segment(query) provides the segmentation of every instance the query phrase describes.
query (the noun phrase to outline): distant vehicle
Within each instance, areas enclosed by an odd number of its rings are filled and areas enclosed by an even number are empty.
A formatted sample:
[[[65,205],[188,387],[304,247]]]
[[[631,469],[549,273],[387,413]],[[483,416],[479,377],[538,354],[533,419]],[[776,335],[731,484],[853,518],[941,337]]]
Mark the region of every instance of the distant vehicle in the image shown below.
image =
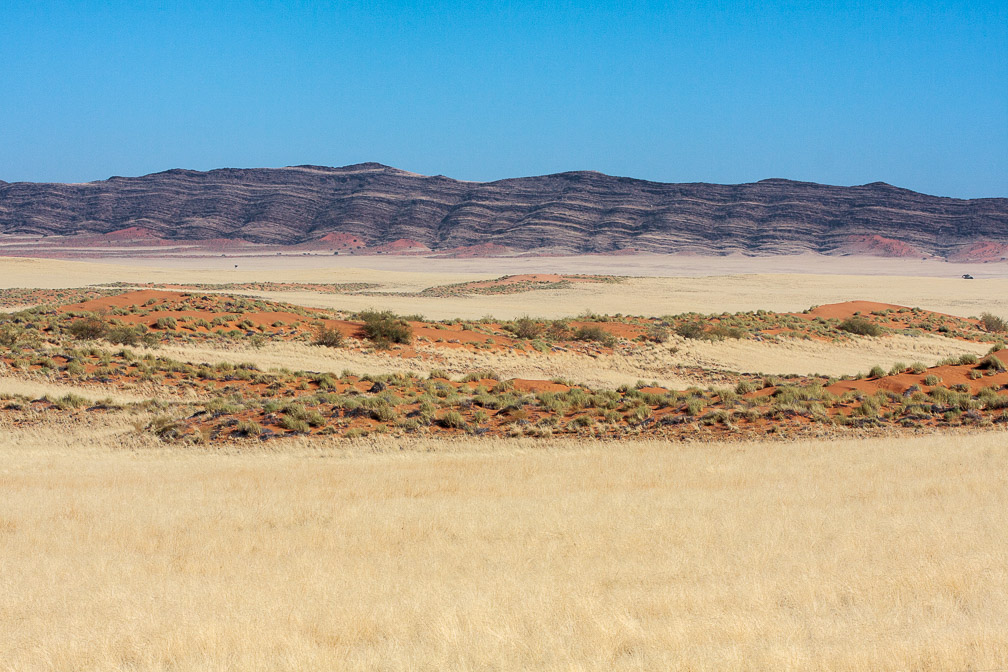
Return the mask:
[[[964,279],[968,279],[970,280],[975,278],[972,275],[968,274],[963,274],[962,277]]]

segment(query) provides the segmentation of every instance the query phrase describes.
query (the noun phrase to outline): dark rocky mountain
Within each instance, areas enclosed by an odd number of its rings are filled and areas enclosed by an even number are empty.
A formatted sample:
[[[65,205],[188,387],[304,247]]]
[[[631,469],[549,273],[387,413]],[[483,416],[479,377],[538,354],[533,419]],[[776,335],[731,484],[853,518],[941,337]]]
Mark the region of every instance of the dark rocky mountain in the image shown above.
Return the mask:
[[[140,177],[116,177],[86,184],[0,183],[0,234],[115,235],[126,229],[169,240],[239,239],[257,243],[301,246],[316,241],[358,241],[371,248],[412,241],[436,251],[470,247],[563,253],[610,253],[618,251],[769,254],[804,252],[955,256],[975,247],[997,257],[1008,251],[1008,198],[964,200],[930,196],[880,183],[843,187],[775,179],[740,185],[658,183],[591,172],[573,172],[482,183],[419,175],[372,163],[336,168],[301,166],[277,169],[172,170]]]

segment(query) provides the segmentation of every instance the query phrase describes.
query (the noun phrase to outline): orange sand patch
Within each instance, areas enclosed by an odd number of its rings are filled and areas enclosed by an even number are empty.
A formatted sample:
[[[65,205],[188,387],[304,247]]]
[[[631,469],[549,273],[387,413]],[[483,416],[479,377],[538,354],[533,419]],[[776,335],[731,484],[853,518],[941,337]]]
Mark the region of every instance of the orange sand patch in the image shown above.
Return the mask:
[[[172,301],[179,301],[185,296],[181,293],[157,290],[139,290],[68,305],[59,308],[64,312],[82,311],[93,312],[101,312],[116,308],[125,308],[141,306],[149,300]]]
[[[538,393],[539,392],[565,392],[571,389],[569,386],[544,380],[514,379],[513,383],[516,390],[524,392]]]
[[[852,317],[857,313],[867,315],[874,311],[897,310],[905,307],[897,305],[867,301],[858,300],[832,304],[825,304],[817,307],[806,313],[793,313],[797,316],[812,319],[819,317],[826,319],[846,319]]]

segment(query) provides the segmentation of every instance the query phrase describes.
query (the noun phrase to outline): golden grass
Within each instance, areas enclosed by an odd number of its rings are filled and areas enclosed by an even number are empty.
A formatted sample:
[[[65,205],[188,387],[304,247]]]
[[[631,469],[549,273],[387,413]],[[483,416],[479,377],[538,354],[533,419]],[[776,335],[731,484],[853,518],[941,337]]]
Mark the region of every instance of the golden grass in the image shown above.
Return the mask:
[[[40,426],[0,434],[0,670],[656,669],[807,670],[958,670],[1008,667],[1008,437],[1003,433],[821,442],[688,445],[651,442],[613,444],[500,441],[447,443],[383,440],[362,444],[284,443],[284,452],[214,453],[168,451],[110,421],[104,429]]]

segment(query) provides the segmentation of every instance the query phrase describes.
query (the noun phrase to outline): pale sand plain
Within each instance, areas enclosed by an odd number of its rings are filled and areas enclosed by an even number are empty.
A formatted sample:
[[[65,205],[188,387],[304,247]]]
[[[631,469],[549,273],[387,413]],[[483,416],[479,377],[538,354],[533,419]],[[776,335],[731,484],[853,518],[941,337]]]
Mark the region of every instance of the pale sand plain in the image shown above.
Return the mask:
[[[258,292],[254,294],[311,306],[352,310],[379,308],[406,314],[420,313],[431,319],[495,317],[508,320],[526,314],[539,317],[574,316],[586,310],[607,314],[660,315],[693,312],[712,313],[754,310],[799,311],[818,304],[867,299],[971,317],[985,311],[1008,315],[1008,264],[956,264],[857,257],[833,257],[798,255],[791,257],[569,257],[518,259],[425,259],[410,257],[300,257],[157,259],[119,263],[11,258],[0,258],[0,288],[29,287],[62,288],[112,282],[203,283],[284,282],[311,283],[371,282],[379,284],[379,296],[328,295],[306,292]],[[505,274],[531,272],[598,273],[635,276],[617,284],[582,284],[561,290],[504,295],[442,298],[395,295],[416,292],[432,286],[494,278]],[[976,280],[962,280],[961,274],[969,271]]]

